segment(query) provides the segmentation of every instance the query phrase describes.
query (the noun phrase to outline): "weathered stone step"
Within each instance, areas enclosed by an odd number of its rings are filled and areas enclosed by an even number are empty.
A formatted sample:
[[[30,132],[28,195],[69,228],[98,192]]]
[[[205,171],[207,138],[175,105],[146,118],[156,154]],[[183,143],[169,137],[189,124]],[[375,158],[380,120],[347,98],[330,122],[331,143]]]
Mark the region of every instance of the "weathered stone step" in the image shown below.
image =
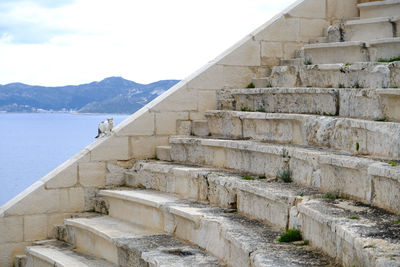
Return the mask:
[[[117,219],[107,216],[84,219],[70,219],[65,221],[68,235],[67,240],[75,246],[77,250],[89,255],[93,255],[104,258],[111,262],[120,266],[207,266],[224,266],[215,258],[208,255],[198,248],[179,241],[178,239],[151,228],[121,221]],[[124,216],[135,216],[135,214],[127,214]]]
[[[307,64],[318,64],[339,63],[343,63],[350,62],[348,63],[361,62],[375,62],[382,59],[386,60],[398,57],[400,56],[400,37],[395,38],[389,38],[373,40],[365,42],[363,41],[355,41],[341,42],[305,45],[303,48],[304,57]]]
[[[259,88],[272,87],[283,87],[287,88],[300,87],[333,88],[369,88],[373,89],[380,88],[400,87],[400,81],[399,77],[400,69],[400,62],[385,63],[375,62],[365,62],[357,63],[349,62],[333,64],[315,64],[300,66],[279,66],[273,67],[270,77],[265,78],[253,79],[254,85]]]
[[[175,163],[141,161],[132,169],[131,180],[133,186],[145,182],[146,187],[158,190],[169,190],[164,187],[158,187],[160,180],[168,184],[178,184],[188,188],[193,187],[203,191],[203,196],[208,196],[210,203],[222,206],[231,207],[232,199],[236,202],[238,212],[246,216],[277,225],[283,228],[296,228],[302,231],[312,245],[321,248],[347,266],[398,266],[400,259],[398,252],[400,237],[400,227],[398,216],[349,200],[335,198],[339,196],[333,193],[325,195],[319,194],[315,191],[290,183],[278,183],[262,179],[244,180],[241,175],[204,167],[180,165]],[[199,188],[199,179],[208,184],[208,188]],[[193,181],[193,184],[182,183],[183,179],[187,181]],[[188,197],[184,193],[182,197]],[[176,181],[175,177],[180,177]]]
[[[345,41],[367,41],[379,39],[388,38],[399,37],[399,34],[397,30],[398,25],[400,25],[400,16],[396,16],[396,17],[376,18],[369,19],[355,20],[345,22],[342,29]],[[337,37],[341,33],[336,33],[331,31],[330,33]],[[340,42],[340,40],[335,40],[336,42]],[[332,36],[330,40],[334,39]]]
[[[374,205],[396,213],[400,214],[400,167],[394,167],[386,163],[363,157],[351,156],[345,153],[317,147],[304,147],[263,143],[254,141],[236,140],[226,140],[206,138],[172,137],[170,139],[172,160],[177,162],[224,168],[274,178],[278,176],[278,172],[290,172],[291,179],[295,182],[305,186],[318,188],[325,193],[334,191],[365,203]]]
[[[67,237],[66,241],[74,245],[78,252],[94,256],[103,258],[115,264],[118,264],[118,247],[114,244],[114,239],[123,238],[133,238],[139,236],[148,235],[152,234],[152,231],[143,227],[138,226],[119,221],[107,216],[101,216],[103,217],[67,219],[63,222],[67,228]]]
[[[397,107],[400,105],[400,90],[394,89],[359,89],[311,88],[257,88],[253,89],[238,89],[224,90],[223,95],[218,92],[218,109],[235,110],[239,111],[243,110],[273,113],[288,113],[325,115],[329,116],[336,115],[343,117],[393,121],[400,121],[400,114]]]
[[[400,266],[400,230],[399,217],[382,211],[378,209],[369,207],[353,201],[342,199],[337,199],[333,200],[334,197],[327,196],[333,199],[326,198],[324,199],[315,199],[304,201],[292,208],[290,215],[290,228],[301,229],[305,239],[309,240],[311,245],[320,248],[331,256],[339,260],[344,266]]]
[[[117,266],[104,260],[75,252],[73,249],[73,246],[64,242],[53,240],[47,240],[49,241],[40,242],[40,245],[28,246],[25,250],[27,256],[27,260],[26,267],[53,267],[55,266],[60,267],[115,267]]]
[[[245,112],[221,110],[216,110],[212,111],[206,111],[205,115],[208,120],[209,126],[212,136],[220,138],[231,139],[249,139],[277,143],[282,143],[309,146],[318,146],[331,148],[337,150],[341,150],[350,152],[355,155],[367,155],[388,160],[400,160],[400,123],[386,122],[381,122],[366,120],[299,114],[270,113],[256,112]]]
[[[232,105],[230,108],[238,111],[242,110],[277,113],[289,113],[312,114],[330,114],[334,115],[338,114],[339,98],[339,90],[335,89],[315,88],[256,88],[254,89],[241,89],[225,90],[226,97],[231,99]],[[217,100],[220,102],[222,97]],[[224,108],[228,108],[226,104]],[[221,106],[218,102],[218,106]]]
[[[294,183],[282,183],[263,177],[254,176],[249,175],[247,179],[243,174],[230,172],[221,169],[209,168],[198,166],[185,165],[176,163],[157,161],[138,161],[132,169],[126,172],[126,183],[130,186],[156,190],[166,193],[175,194],[184,199],[204,202],[224,208],[233,209],[237,209],[239,213],[251,218],[263,221],[286,229],[289,225],[288,216],[290,209],[299,198],[299,195],[306,197],[315,197],[321,194],[317,189],[303,187]]]
[[[380,1],[358,4],[357,7],[359,8],[360,12],[360,18],[363,19],[382,17],[386,17],[399,15],[400,13],[400,0],[387,0],[385,1]]]
[[[277,240],[281,232],[256,221],[248,219],[229,210],[213,207],[197,202],[182,200],[172,195],[148,190],[131,190],[115,191],[105,190],[100,193],[110,201],[110,212],[114,209],[119,210],[118,215],[125,213],[134,214],[138,216],[123,217],[138,224],[148,225],[153,223],[149,219],[157,222],[158,226],[182,239],[198,245],[226,262],[228,266],[329,266],[333,265],[333,260],[316,252],[305,246],[298,246],[280,243]]]

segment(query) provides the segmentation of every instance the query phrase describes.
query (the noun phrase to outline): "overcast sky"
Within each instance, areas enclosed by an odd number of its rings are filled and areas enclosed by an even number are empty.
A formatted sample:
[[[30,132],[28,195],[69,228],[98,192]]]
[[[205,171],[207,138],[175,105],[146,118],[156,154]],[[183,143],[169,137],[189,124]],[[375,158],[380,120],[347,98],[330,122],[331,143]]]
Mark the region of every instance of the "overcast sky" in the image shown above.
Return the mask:
[[[289,0],[113,0],[0,0],[0,84],[15,82],[50,86],[85,83],[102,79],[111,76],[119,76],[141,83],[148,83],[163,79],[182,79],[201,67],[295,1]]]

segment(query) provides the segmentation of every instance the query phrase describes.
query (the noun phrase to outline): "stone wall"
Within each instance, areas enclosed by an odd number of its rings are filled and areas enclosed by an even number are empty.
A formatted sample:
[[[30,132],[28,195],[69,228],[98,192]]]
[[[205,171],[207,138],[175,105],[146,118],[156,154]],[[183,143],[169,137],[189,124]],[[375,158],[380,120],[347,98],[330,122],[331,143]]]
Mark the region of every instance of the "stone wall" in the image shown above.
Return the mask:
[[[300,48],[311,38],[322,36],[324,28],[344,17],[355,17],[358,13],[355,5],[358,0],[300,0],[247,36],[218,57],[131,116],[116,128],[113,135],[96,141],[41,179],[15,198],[0,208],[0,266],[11,266],[14,255],[23,253],[24,247],[34,241],[52,237],[53,225],[62,223],[63,219],[69,217],[74,213],[94,210],[91,198],[99,188],[120,183],[123,169],[131,166],[135,159],[154,158],[156,146],[168,144],[168,136],[177,134],[177,125],[181,129],[190,129],[191,122],[204,119],[204,111],[216,108],[216,89],[246,87],[254,77],[263,77],[269,74],[271,67],[279,63],[279,59],[289,59],[293,57],[295,50]]]

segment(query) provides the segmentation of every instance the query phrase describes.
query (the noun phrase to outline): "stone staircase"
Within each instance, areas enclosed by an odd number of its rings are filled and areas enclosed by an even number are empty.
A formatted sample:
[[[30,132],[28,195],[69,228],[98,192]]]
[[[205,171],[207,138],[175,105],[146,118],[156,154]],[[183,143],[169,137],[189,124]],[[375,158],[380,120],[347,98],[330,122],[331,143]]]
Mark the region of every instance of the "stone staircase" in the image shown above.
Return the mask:
[[[206,120],[182,121],[177,123],[178,136],[170,136],[169,146],[157,146],[157,158],[138,161],[123,173],[115,174],[120,186],[111,186],[100,191],[93,200],[95,204],[93,212],[78,214],[54,228],[54,239],[36,242],[26,248],[25,255],[16,256],[16,266],[400,266],[400,167],[396,166],[400,161],[400,89],[400,62],[395,60],[400,56],[399,20],[400,0],[387,0],[359,4],[360,18],[348,20],[328,28],[322,36],[297,52],[295,58],[281,61],[280,66],[273,67],[268,77],[253,79],[254,88],[222,90],[218,91],[218,109],[205,112]],[[278,242],[279,237],[288,229],[298,229],[302,235],[302,242]]]

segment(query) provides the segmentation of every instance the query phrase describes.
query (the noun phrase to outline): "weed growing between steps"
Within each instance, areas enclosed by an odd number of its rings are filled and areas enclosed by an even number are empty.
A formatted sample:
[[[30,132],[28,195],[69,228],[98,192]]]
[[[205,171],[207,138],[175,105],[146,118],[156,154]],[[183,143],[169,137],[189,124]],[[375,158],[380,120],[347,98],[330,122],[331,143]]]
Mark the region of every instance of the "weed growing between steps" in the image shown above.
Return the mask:
[[[346,196],[338,193],[332,192],[328,192],[322,197],[324,198],[332,200],[340,199],[344,199],[348,200],[350,198]]]
[[[276,174],[277,179],[281,180],[286,183],[291,183],[293,181],[292,178],[292,172],[289,168],[285,168],[283,169],[278,171],[277,176]]]
[[[256,180],[254,179],[256,178],[249,175],[243,175],[242,178],[244,180]]]
[[[249,112],[250,110],[250,109],[246,107],[242,107],[241,110],[241,111],[245,112]]]
[[[356,151],[358,152],[360,147],[359,142],[356,142]]]
[[[291,242],[300,241],[302,240],[302,237],[301,232],[295,229],[289,229],[288,231],[282,234],[278,240],[279,242],[283,242],[287,243]]]
[[[251,88],[255,88],[255,85],[253,83],[249,83],[251,84],[248,84],[246,88],[251,89]]]
[[[379,122],[386,122],[387,120],[387,118],[386,117],[382,117],[382,118],[375,119],[374,121]]]
[[[387,162],[389,163],[388,164],[392,166],[392,167],[396,167],[397,166],[397,162],[391,160]]]
[[[395,57],[388,59],[379,59],[378,62],[383,63],[389,63],[397,61],[400,61],[400,56],[396,57]]]
[[[312,63],[311,59],[305,59],[304,62],[305,65],[312,65]]]
[[[353,86],[353,88],[360,89],[364,87],[357,81]]]
[[[357,216],[350,216],[349,219],[354,220],[358,220],[361,218]]]

